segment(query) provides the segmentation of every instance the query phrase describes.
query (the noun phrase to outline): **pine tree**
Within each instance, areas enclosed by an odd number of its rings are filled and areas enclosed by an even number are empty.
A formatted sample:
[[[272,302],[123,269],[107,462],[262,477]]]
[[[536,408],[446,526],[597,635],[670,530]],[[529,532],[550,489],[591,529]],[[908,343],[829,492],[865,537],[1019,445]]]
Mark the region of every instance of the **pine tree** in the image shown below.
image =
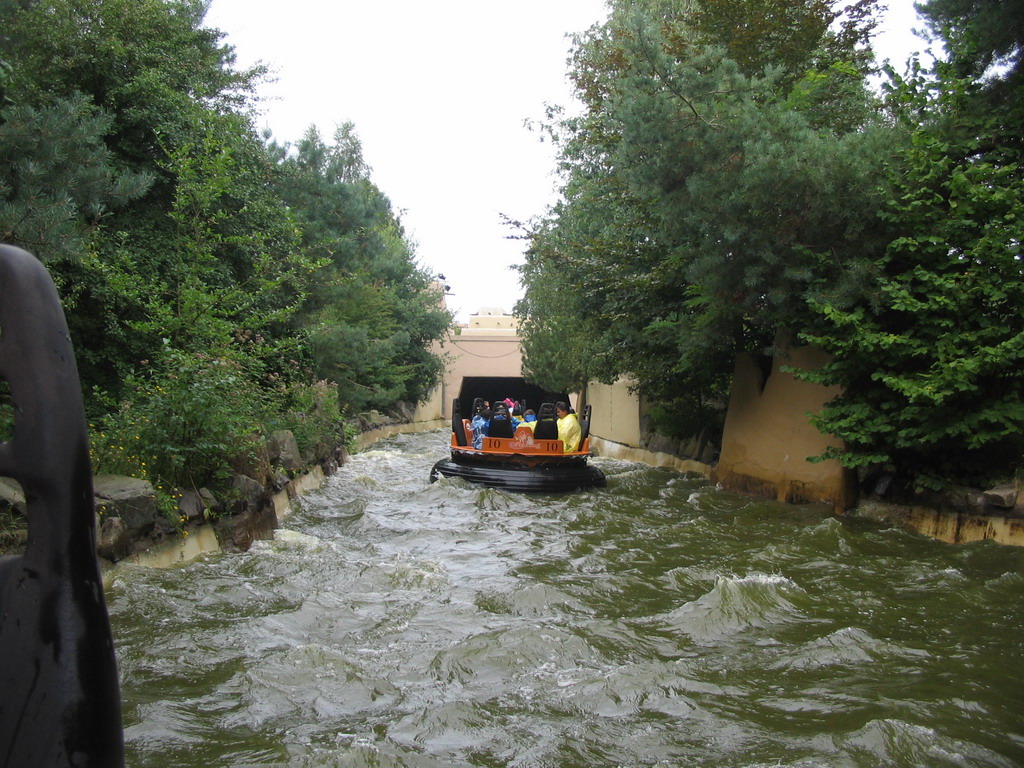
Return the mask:
[[[45,261],[81,258],[97,228],[112,211],[143,196],[149,188],[152,178],[150,174],[118,169],[104,140],[110,130],[111,118],[90,104],[86,97],[78,95],[39,108],[11,105],[0,111],[0,226],[0,240],[26,249]]]

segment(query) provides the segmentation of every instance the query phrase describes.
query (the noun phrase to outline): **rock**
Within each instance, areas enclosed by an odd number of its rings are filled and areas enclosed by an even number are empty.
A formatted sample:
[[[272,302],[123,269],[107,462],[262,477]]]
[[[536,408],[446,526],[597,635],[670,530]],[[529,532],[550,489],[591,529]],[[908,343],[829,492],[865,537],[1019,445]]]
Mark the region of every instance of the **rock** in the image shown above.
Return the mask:
[[[884,472],[879,475],[875,484],[874,491],[875,495],[881,497],[886,495],[892,485],[894,479],[894,475],[888,472]]]
[[[333,452],[334,459],[339,467],[343,466],[348,463],[349,459],[348,449],[343,445],[339,445]]]
[[[716,445],[709,441],[705,445],[700,455],[697,459],[702,463],[710,465],[714,464],[718,461],[719,453],[719,449]]]
[[[196,522],[204,520],[206,516],[206,510],[209,508],[206,500],[200,492],[191,490],[183,492],[178,502],[179,516],[185,516],[190,522]]]
[[[271,538],[274,530],[278,527],[278,520],[274,504],[265,494],[265,488],[250,478],[238,475],[234,479],[234,485],[241,495],[234,513],[220,518],[215,523],[215,531],[222,547],[227,550],[247,551],[254,540]]]
[[[286,488],[291,479],[283,469],[278,469],[273,474],[271,485],[276,492]]]
[[[271,448],[266,440],[258,436],[251,436],[248,450],[232,458],[229,463],[235,473],[255,478],[260,482],[266,483],[270,481],[272,470]]]
[[[651,424],[650,414],[647,412],[643,412],[639,418],[639,429],[641,435],[647,435],[653,431]]]
[[[937,508],[961,514],[984,514],[987,506],[986,498],[980,490],[973,488],[961,486],[952,486],[938,496],[937,504],[933,500],[930,504],[934,504]]]
[[[112,562],[116,562],[125,558],[131,549],[131,541],[127,526],[121,518],[107,516],[99,526],[97,537],[97,552],[99,556]]]
[[[679,450],[679,441],[661,434],[655,433],[650,438],[647,445],[647,449],[656,453],[664,453],[672,455],[676,455]]]
[[[113,475],[99,475],[93,479],[95,504],[102,517],[118,517],[123,521],[132,537],[144,536],[150,532],[161,515],[156,503],[155,492],[150,482],[136,478]]]
[[[1018,489],[1011,485],[1000,485],[983,492],[983,496],[988,506],[1000,509],[1013,509],[1017,503]]]
[[[279,430],[272,433],[268,446],[271,463],[289,472],[301,471],[303,467],[303,461],[294,434],[289,430]]]
[[[373,430],[389,424],[393,423],[391,419],[383,414],[376,410],[371,411],[358,414],[359,427],[361,432],[365,432]]]
[[[231,544],[225,549],[234,549],[240,551],[247,551],[254,540],[273,539],[273,533],[279,526],[277,515],[272,504],[268,504],[255,511],[247,511],[224,519],[217,529],[218,536],[223,548],[226,533]]]
[[[222,506],[212,491],[205,487],[199,489],[199,493],[205,504],[207,509],[216,512],[223,511]]]
[[[248,510],[253,511],[258,510],[261,502],[265,495],[265,487],[255,480],[243,475],[235,475],[232,482],[232,486],[239,493],[238,508],[239,512]]]
[[[0,503],[7,505],[14,509],[23,516],[26,514],[26,505],[23,491],[19,482],[11,478],[4,477],[0,477]]]
[[[411,423],[415,421],[416,409],[416,405],[403,401],[398,401],[392,408],[392,415],[394,419],[401,423]]]
[[[338,440],[342,439],[339,430],[339,434],[336,439],[330,441],[320,440],[303,454],[304,468],[314,464],[320,464],[331,459],[335,452],[336,445]]]

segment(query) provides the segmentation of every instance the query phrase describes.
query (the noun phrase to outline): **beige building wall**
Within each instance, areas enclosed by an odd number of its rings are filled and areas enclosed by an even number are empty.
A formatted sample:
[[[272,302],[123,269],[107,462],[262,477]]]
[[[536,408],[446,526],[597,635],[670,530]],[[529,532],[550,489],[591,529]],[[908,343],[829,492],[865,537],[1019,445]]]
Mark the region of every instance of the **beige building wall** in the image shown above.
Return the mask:
[[[452,400],[459,395],[464,377],[517,377],[522,375],[522,350],[515,317],[500,308],[485,307],[470,316],[469,322],[448,336],[443,343],[435,343],[431,351],[447,360],[446,369],[441,382],[426,401],[417,405],[414,420],[419,423],[443,419],[450,419],[452,414]]]
[[[828,502],[838,510],[848,509],[855,500],[854,476],[834,461],[811,463],[806,458],[820,454],[832,442],[811,425],[807,413],[817,411],[840,390],[800,381],[780,369],[782,365],[807,369],[819,366],[826,358],[821,351],[808,347],[792,347],[773,361],[771,373],[764,382],[762,371],[748,355],[737,356],[719,463],[714,467],[699,465],[713,480],[730,489],[790,502]],[[498,308],[481,308],[459,332],[434,349],[448,359],[444,380],[427,402],[420,405],[416,421],[450,420],[452,400],[459,396],[464,377],[521,377],[522,351],[514,317]],[[594,407],[590,434],[610,450],[642,449],[641,425],[646,407],[640,397],[630,391],[630,381],[621,379],[611,386],[591,381],[582,397],[572,397],[578,411],[583,401]]]
[[[461,335],[451,337],[443,349],[451,357],[444,379],[444,412],[446,418],[451,416],[451,401],[459,395],[462,379],[467,376],[482,377],[517,377],[522,375],[522,354],[520,337],[513,332],[463,330]]]
[[[447,337],[443,344],[436,344],[433,351],[447,360],[446,368],[442,381],[426,403],[420,405],[417,410],[417,421],[430,421],[437,418],[450,419],[452,414],[452,400],[459,396],[463,379],[468,376],[477,377],[518,377],[522,375],[522,348],[514,317],[497,308],[484,308],[471,316],[469,324]]]
[[[771,373],[766,382],[760,369],[749,355],[738,355],[723,436],[720,460],[713,473],[713,479],[725,488],[795,503],[814,502],[830,502],[839,512],[848,509],[855,500],[854,475],[834,461],[812,463],[806,460],[824,451],[835,439],[821,434],[809,421],[807,413],[819,411],[840,390],[797,380],[794,376],[781,370],[782,365],[806,370],[820,366],[827,358],[824,352],[810,347],[795,347],[773,361]]]

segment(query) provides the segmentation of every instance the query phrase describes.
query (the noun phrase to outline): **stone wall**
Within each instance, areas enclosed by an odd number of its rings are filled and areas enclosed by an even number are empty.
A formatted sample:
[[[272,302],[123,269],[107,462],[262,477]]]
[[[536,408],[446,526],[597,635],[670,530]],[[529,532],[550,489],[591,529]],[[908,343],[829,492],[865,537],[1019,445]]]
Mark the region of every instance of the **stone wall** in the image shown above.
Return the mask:
[[[291,504],[304,494],[319,487],[347,458],[345,447],[321,447],[314,456],[301,457],[291,432],[284,431],[273,434],[262,451],[234,462],[236,472],[232,484],[218,495],[206,488],[182,493],[172,515],[160,507],[160,500],[150,482],[138,478],[110,475],[93,477],[94,505],[96,513],[97,553],[106,568],[123,561],[152,565],[167,565],[184,562],[211,550],[245,551],[255,540],[269,538],[291,511]],[[20,484],[8,478],[0,478],[0,504],[10,510],[11,529],[0,530],[0,554],[21,554],[27,541],[26,506]]]
[[[272,537],[281,520],[289,514],[291,502],[310,490],[316,488],[347,459],[344,447],[335,447],[309,464],[300,458],[291,433],[279,431],[269,441],[266,455],[242,462],[249,465],[248,474],[237,472],[230,487],[218,496],[208,489],[184,492],[178,501],[175,520],[159,507],[159,500],[150,483],[134,478],[108,475],[95,477],[93,482],[97,517],[97,550],[101,558],[112,563],[128,560],[137,563],[155,559],[178,561],[212,549],[244,551],[256,540]]]

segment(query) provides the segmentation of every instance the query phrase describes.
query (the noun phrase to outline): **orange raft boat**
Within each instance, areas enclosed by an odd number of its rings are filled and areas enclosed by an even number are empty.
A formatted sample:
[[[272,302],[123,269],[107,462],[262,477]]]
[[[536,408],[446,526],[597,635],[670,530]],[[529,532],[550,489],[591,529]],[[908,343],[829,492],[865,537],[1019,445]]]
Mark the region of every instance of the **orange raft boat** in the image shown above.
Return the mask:
[[[513,491],[559,493],[606,485],[606,478],[601,470],[589,464],[589,442],[590,406],[585,407],[581,427],[582,435],[580,449],[566,454],[562,440],[536,436],[529,427],[520,426],[511,437],[483,437],[481,450],[472,446],[470,421],[461,418],[459,400],[453,403],[451,456],[436,463],[431,470],[430,481],[434,482],[440,477],[457,477],[486,486]]]

